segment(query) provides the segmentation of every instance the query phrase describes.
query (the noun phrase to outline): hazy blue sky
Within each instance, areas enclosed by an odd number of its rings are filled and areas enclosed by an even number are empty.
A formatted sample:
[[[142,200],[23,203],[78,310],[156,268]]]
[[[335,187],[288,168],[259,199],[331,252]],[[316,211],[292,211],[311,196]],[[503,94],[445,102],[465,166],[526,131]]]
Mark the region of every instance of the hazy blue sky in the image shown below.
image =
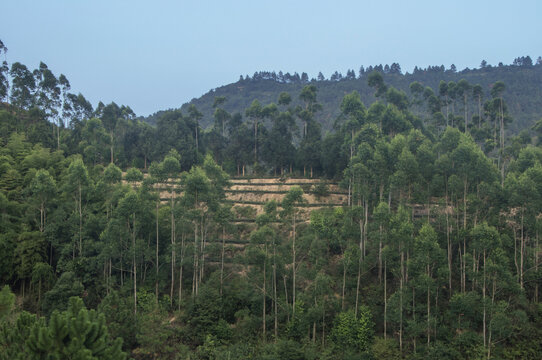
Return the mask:
[[[444,65],[448,68],[453,62],[458,69],[478,67],[483,58],[491,64],[511,63],[515,57],[529,55],[535,60],[542,52],[542,39],[540,27],[542,19],[542,0],[498,0],[442,1],[438,0],[344,1],[296,1],[292,0],[260,1],[226,1],[52,0],[46,1],[24,0],[4,0],[1,7],[0,38],[8,48],[7,60],[10,64],[18,60],[34,70],[43,60],[56,75],[64,73],[70,81],[74,92],[82,92],[95,106],[98,101],[129,105],[139,115],[147,115],[159,110],[178,107],[212,89],[238,80],[239,76],[262,70],[306,73],[315,78],[320,70],[327,77],[336,70],[345,74],[347,69],[357,70],[362,66],[399,62],[404,71],[412,71],[414,66]]]

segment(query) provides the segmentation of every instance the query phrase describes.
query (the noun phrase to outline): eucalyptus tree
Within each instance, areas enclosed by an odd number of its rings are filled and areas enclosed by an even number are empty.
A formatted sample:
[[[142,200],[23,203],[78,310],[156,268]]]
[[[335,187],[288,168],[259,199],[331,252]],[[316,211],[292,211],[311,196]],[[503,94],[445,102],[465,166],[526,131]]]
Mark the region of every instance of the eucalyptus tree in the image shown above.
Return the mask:
[[[272,126],[262,145],[262,158],[273,167],[273,170],[276,175],[278,168],[281,175],[284,173],[284,169],[290,165],[290,170],[295,156],[295,148],[293,144],[293,133],[296,128],[295,120],[290,111],[279,112],[278,110],[273,111],[270,107],[269,116],[272,121]]]
[[[449,94],[448,83],[443,80],[441,80],[439,84],[439,95],[440,97],[444,97],[444,103],[446,107],[446,126],[450,125],[449,124]]]
[[[11,103],[17,107],[23,109],[29,109],[35,105],[34,93],[36,88],[36,81],[33,74],[25,65],[18,62],[16,62],[11,65],[10,74],[12,81],[10,100]]]
[[[9,84],[8,75],[9,69],[8,64],[6,60],[3,60],[1,64],[0,65],[0,101],[4,101],[5,98],[6,100],[8,96]],[[4,44],[0,39],[0,55],[4,54],[4,58],[8,50]]]
[[[62,124],[65,129],[68,125],[67,121],[69,113],[70,105],[70,100],[68,96],[70,94],[69,91],[71,88],[70,82],[64,74],[61,74],[58,78],[58,84],[60,88],[61,102],[59,111],[61,118]]]
[[[461,192],[463,216],[462,223],[463,232],[467,229],[467,216],[469,203],[467,201],[469,192],[473,189],[479,189],[479,185],[484,181],[490,183],[497,178],[496,172],[494,166],[485,156],[479,147],[475,144],[470,135],[460,135],[449,148],[449,157],[451,168],[453,173],[448,179],[448,185],[455,187],[455,192],[459,195],[457,200],[459,201]],[[463,234],[463,250],[460,257],[461,265],[461,288],[464,293],[466,285],[466,273],[467,237]],[[451,129],[447,129],[441,141],[445,142],[453,137],[455,131]],[[457,226],[459,231],[459,218]]]
[[[290,94],[286,92],[281,92],[279,95],[277,102],[278,105],[281,106],[289,106],[292,100],[292,98]]]
[[[15,259],[13,263],[14,267],[14,272],[17,276],[17,280],[19,280],[22,288],[22,297],[25,298],[25,291],[28,280],[31,280],[32,272],[36,264],[46,262],[46,243],[44,234],[43,234],[38,231],[21,231],[16,237],[16,244],[13,253]]]
[[[375,89],[375,93],[374,96],[378,98],[381,97],[386,94],[386,93],[388,89],[385,83],[384,82],[383,77],[381,73],[377,71],[374,71],[369,74],[367,82],[368,82],[368,86]]]
[[[74,244],[72,256],[75,259],[76,248],[80,257],[83,256],[83,214],[84,208],[83,203],[87,201],[89,187],[92,187],[92,181],[89,176],[87,169],[83,162],[80,158],[75,158],[70,164],[68,168],[67,175],[65,179],[65,188],[68,193],[70,193],[74,201],[74,215],[76,215],[78,219],[78,229],[76,239],[77,242]]]
[[[184,193],[182,200],[183,206],[189,210],[188,215],[192,221],[194,237],[193,252],[194,255],[193,262],[192,296],[197,296],[202,281],[203,273],[204,239],[205,230],[204,225],[206,207],[205,204],[209,199],[209,194],[211,186],[210,181],[205,172],[201,167],[195,166],[188,172],[183,174],[181,182]]]
[[[219,207],[215,213],[215,221],[221,228],[221,240],[220,263],[220,295],[222,296],[223,292],[224,278],[224,267],[226,251],[226,235],[227,229],[232,227],[233,215],[231,205],[227,204],[224,204]]]
[[[314,118],[314,114],[318,111],[322,109],[322,105],[317,102],[317,89],[315,85],[311,84],[312,85],[306,85],[301,91],[299,97],[305,104],[304,108],[297,111],[299,117],[303,122],[304,126],[303,127],[302,139],[307,136],[307,126],[308,122]]]
[[[522,174],[510,173],[507,177],[505,183],[505,190],[509,195],[509,204],[515,211],[511,210],[508,216],[510,220],[507,222],[512,229],[514,241],[514,262],[516,269],[517,278],[522,290],[526,284],[524,278],[528,252],[527,245],[529,237],[537,237],[536,228],[536,218],[540,212],[541,207],[542,195],[540,182],[542,178],[542,168],[538,162],[534,166],[527,169]]]
[[[251,118],[253,122],[254,132],[254,163],[258,163],[258,133],[259,121],[263,119],[263,108],[258,100],[254,100],[251,104],[250,107],[246,109],[245,114],[247,117]]]
[[[360,94],[356,91],[351,92],[343,97],[340,107],[341,112],[339,116],[335,121],[335,127],[338,127],[344,137],[344,141],[350,143],[350,153],[349,160],[351,160],[354,155],[355,146],[354,143],[354,135],[366,121],[367,111],[361,100]]]
[[[482,313],[483,339],[484,347],[487,347],[487,333],[488,305],[486,299],[486,294],[489,281],[488,276],[488,265],[486,260],[492,257],[492,252],[501,247],[499,235],[496,229],[487,225],[487,223],[483,223],[472,228],[470,235],[473,240],[473,247],[478,253],[482,255],[482,280],[480,285],[482,289],[482,299],[483,315]],[[473,257],[473,261],[479,262],[479,255],[478,258]],[[480,266],[473,266],[473,268],[477,268]]]
[[[405,290],[408,285],[409,261],[410,255],[413,251],[413,242],[414,226],[410,218],[410,215],[405,207],[400,205],[396,213],[391,215],[390,222],[390,247],[396,251],[399,258],[399,270],[395,269],[394,273],[399,279],[399,289],[395,292],[398,293],[399,301],[397,312],[399,313],[399,327],[398,331],[400,351],[403,352],[404,322],[404,298],[406,294]]]
[[[495,103],[496,101],[498,105],[498,117],[495,122],[495,137],[496,139],[497,119],[499,122],[499,134],[500,142],[499,140],[500,150],[499,156],[501,171],[501,176],[504,182],[504,136],[505,114],[506,109],[503,98],[503,94],[505,90],[505,85],[502,81],[498,81],[494,83],[491,89],[491,95]],[[503,182],[500,183],[503,185]]]
[[[197,162],[197,160],[199,152],[199,135],[198,137],[199,121],[203,118],[203,114],[198,110],[194,104],[191,104],[188,109],[188,115],[189,119],[193,122],[195,134],[196,159]]]
[[[127,232],[130,236],[131,239],[132,265],[133,293],[134,299],[134,314],[137,314],[137,274],[136,251],[136,238],[138,235],[139,223],[137,219],[139,218],[138,214],[140,207],[140,200],[137,193],[131,189],[118,204],[117,211],[117,216],[118,216],[125,221]]]
[[[267,326],[266,322],[267,312],[267,298],[269,297],[267,287],[267,269],[269,266],[268,262],[269,254],[269,249],[272,245],[275,236],[275,233],[271,227],[264,225],[251,233],[250,238],[251,244],[259,248],[253,250],[253,258],[255,261],[256,268],[261,271],[262,275],[261,281],[262,285],[261,287],[262,297],[262,338],[265,343],[267,337]],[[275,336],[277,336],[278,325],[275,319]],[[250,247],[249,252],[250,254]]]
[[[391,151],[391,144],[383,139],[378,139],[375,144],[372,159],[369,161],[368,166],[371,173],[374,174],[374,178],[378,183],[379,201],[383,201],[383,198],[386,187],[389,187],[389,180],[393,171],[394,161]],[[388,196],[392,196],[390,192]]]
[[[238,176],[245,175],[245,167],[250,161],[251,145],[249,141],[247,141],[251,136],[251,130],[242,121],[241,114],[238,113],[233,115],[228,127],[229,139],[225,152],[226,159],[225,164],[230,166],[232,172],[236,170]]]
[[[221,212],[224,200],[225,200],[225,189],[231,186],[228,175],[222,169],[213,159],[209,154],[205,158],[202,166],[206,176],[209,180],[209,192],[207,197],[205,206],[207,211],[205,217],[205,225],[202,229],[201,266],[201,274],[200,281],[203,279],[205,267],[205,249],[207,241],[207,232],[208,223],[216,217],[217,213]],[[227,218],[232,217],[227,212],[224,214]],[[226,230],[223,226],[222,231]]]
[[[450,112],[451,110],[451,122],[449,125],[454,128],[455,112],[455,102],[457,98],[457,83],[453,81],[449,81],[447,84],[447,94],[451,107]]]
[[[478,108],[478,126],[479,130],[481,128],[481,124],[483,120],[482,113],[482,101],[484,94],[483,87],[479,84],[477,84],[472,87],[472,95],[475,100],[476,100]]]
[[[104,195],[104,203],[106,210],[106,218],[108,222],[113,219],[113,212],[123,195],[125,190],[121,183],[122,179],[122,172],[115,164],[109,164],[104,170],[103,175],[96,185],[96,190]],[[104,272],[106,279],[106,290],[109,294],[111,287],[111,282],[113,266],[112,262],[113,258],[113,243],[118,239],[117,234],[107,233],[113,229],[108,229],[109,223],[104,230],[100,237],[105,243],[104,249],[106,253],[104,260]]]
[[[219,96],[214,98],[213,106],[212,106],[215,110],[213,115],[215,119],[215,128],[221,128],[221,134],[224,139],[226,136],[226,123],[230,120],[231,116],[227,111],[222,108],[222,105],[226,102],[227,98],[223,96]]]
[[[173,303],[173,297],[175,282],[176,252],[176,222],[175,218],[176,194],[178,190],[176,186],[176,179],[178,178],[181,168],[179,155],[173,148],[165,157],[161,163],[152,163],[150,169],[150,173],[155,182],[155,186],[159,186],[170,183],[167,188],[170,195],[169,199],[170,205],[170,210],[171,222],[170,220],[171,232],[170,238],[171,244],[171,275],[170,298],[170,302]],[[156,255],[159,251],[158,217],[159,199],[156,199]],[[156,272],[158,275],[158,256],[157,254],[156,268]]]
[[[468,83],[465,79],[461,79],[457,84],[456,88],[457,90],[457,95],[463,98],[464,118],[464,132],[467,133],[469,132],[468,127],[468,97],[472,90],[472,85]]]
[[[34,76],[36,80],[37,86],[36,101],[38,106],[43,110],[46,117],[51,119],[53,124],[56,120],[57,130],[57,146],[59,149],[60,143],[60,124],[59,109],[61,105],[61,88],[58,80],[49,68],[42,62],[40,62],[39,68],[34,71]],[[53,126],[53,135],[55,130]]]
[[[114,164],[114,157],[115,135],[115,130],[118,121],[122,116],[121,108],[115,103],[113,102],[105,106],[99,107],[98,106],[97,110],[99,117],[100,117],[105,129],[109,133],[110,157],[110,162]]]
[[[213,115],[215,121],[212,127],[205,135],[205,139],[206,146],[213,154],[215,159],[221,164],[223,164],[226,158],[225,153],[225,149],[227,145],[226,126],[232,115],[222,108],[222,106],[226,100],[226,98],[222,96],[215,98],[213,105],[214,112]]]
[[[423,85],[417,81],[413,81],[415,82],[410,83],[409,88],[411,95],[412,93],[413,99],[412,104],[421,105],[422,101],[422,97],[424,89]]]
[[[443,253],[438,244],[437,238],[437,234],[430,224],[424,224],[420,230],[418,235],[414,241],[414,245],[413,266],[417,274],[417,279],[416,283],[426,292],[426,330],[427,344],[430,344],[431,336],[433,332],[433,321],[431,317],[431,294],[433,289],[437,289],[439,285],[437,276],[439,267],[443,259]],[[412,291],[416,292],[415,287]],[[415,307],[413,304],[413,312]]]
[[[314,120],[310,120],[307,125],[307,133],[301,142],[297,153],[299,160],[303,167],[304,176],[306,176],[308,166],[310,177],[313,177],[314,170],[320,170],[321,166],[322,146],[321,129],[321,125]]]
[[[200,149],[195,147],[195,120],[189,117],[183,116],[180,110],[176,110],[166,112],[160,115],[157,120],[156,130],[154,132],[155,137],[150,145],[152,148],[153,160],[161,159],[167,155],[171,149],[175,149],[183,160],[181,166],[182,171],[189,170],[193,164],[197,164],[200,159]]]
[[[394,87],[389,87],[385,95],[386,100],[389,104],[393,104],[394,105],[401,111],[405,111],[409,106],[409,102],[406,94],[404,91],[395,89]],[[424,97],[427,97],[426,92],[424,92]]]
[[[383,285],[383,301],[384,305],[383,314],[383,335],[385,339],[387,336],[387,326],[388,318],[387,320],[388,282],[387,278],[388,268],[388,253],[387,249],[388,245],[390,219],[391,215],[389,207],[385,202],[380,202],[374,210],[373,215],[375,222],[375,224],[378,228],[377,232],[378,242],[378,279],[380,284]]]
[[[50,175],[48,171],[44,169],[39,169],[36,173],[30,184],[30,189],[33,199],[37,201],[37,203],[40,213],[40,221],[39,230],[42,234],[45,230],[47,210],[49,203],[55,196],[57,191],[57,187],[54,178]]]
[[[97,118],[92,118],[85,121],[82,129],[81,130],[81,140],[78,145],[87,162],[92,162],[93,165],[103,162],[106,155],[107,145],[110,145],[110,138],[101,120]]]
[[[72,122],[77,121],[81,122],[82,120],[87,119],[91,117],[94,111],[91,103],[80,93],[76,95],[74,94],[69,94],[67,95],[70,100],[70,102],[73,111],[71,120],[70,125],[74,126]]]
[[[288,192],[284,198],[281,205],[282,207],[281,216],[285,222],[291,222],[292,256],[292,317],[295,318],[296,298],[296,276],[298,264],[296,262],[296,253],[297,249],[296,244],[296,228],[298,224],[299,216],[299,210],[297,207],[305,202],[303,198],[303,190],[298,186],[293,186]]]
[[[39,262],[34,265],[32,271],[32,276],[31,283],[35,285],[37,284],[38,290],[38,297],[37,301],[39,305],[40,304],[43,285],[45,285],[46,290],[48,290],[54,282],[55,278],[54,271],[51,265],[43,262]]]
[[[66,93],[66,100],[63,105],[63,114],[66,125],[70,130],[67,138],[65,142],[69,149],[75,149],[83,139],[82,131],[84,124],[84,120],[92,118],[94,111],[91,103],[80,93],[77,95],[70,93]]]
[[[419,181],[419,165],[416,158],[409,149],[405,147],[402,150],[397,159],[395,168],[396,170],[392,178],[392,182],[397,187],[399,187],[400,191],[399,200],[403,201],[406,192],[406,198],[409,204],[411,201],[413,189]]]
[[[409,118],[406,113],[399,108],[395,104],[389,103],[386,107],[380,119],[381,129],[382,132],[387,134],[391,137],[393,137],[399,133],[404,132],[410,130],[413,126]]]

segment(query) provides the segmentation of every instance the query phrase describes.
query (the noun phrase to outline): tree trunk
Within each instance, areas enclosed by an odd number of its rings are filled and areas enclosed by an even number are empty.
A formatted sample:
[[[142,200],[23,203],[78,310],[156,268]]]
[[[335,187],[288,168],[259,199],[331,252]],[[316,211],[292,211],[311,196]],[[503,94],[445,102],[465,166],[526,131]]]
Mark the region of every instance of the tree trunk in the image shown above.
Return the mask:
[[[478,127],[480,130],[481,126],[482,115],[481,110],[481,95],[478,95],[478,117],[479,115],[478,122]]]
[[[445,97],[446,107],[446,126],[450,125],[449,124],[449,105],[448,96],[446,93]]]
[[[276,342],[278,338],[278,314],[277,293],[277,287],[276,266],[276,247],[275,240],[273,240],[273,282],[274,314],[274,341]]]
[[[380,225],[379,228],[379,241],[378,260],[378,276],[379,282],[381,285],[382,281],[382,225]]]
[[[296,291],[296,221],[295,210],[294,208],[293,221],[293,232],[292,253],[293,257],[292,262],[292,274],[293,278],[292,279],[292,318],[295,318],[295,313]]]
[[[539,240],[538,229],[536,232],[535,244],[534,259],[535,268],[535,272],[538,273],[538,269],[539,265],[538,260],[539,262]],[[538,282],[535,283],[534,302],[538,304],[538,297],[539,289]]]
[[[463,229],[466,229],[467,217],[467,199],[466,201],[468,184],[466,177],[464,180],[464,185],[463,204]]]
[[[387,337],[387,273],[386,275],[387,269],[387,262],[388,261],[384,260],[384,339],[388,338]]]
[[[400,307],[399,312],[399,338],[400,352],[402,357],[403,351],[403,297],[404,273],[404,253],[402,250],[400,255],[401,261],[400,267],[401,267],[400,289],[399,292],[399,303]]]
[[[357,318],[359,301],[360,279],[361,281],[361,270],[363,258],[363,222],[361,218],[360,218],[359,222],[360,230],[360,241],[359,245],[360,251],[360,255],[358,261],[358,269],[357,280],[356,291],[355,310],[355,316],[357,320]]]
[[[202,211],[200,227],[201,232],[200,237],[200,256],[201,260],[200,265],[200,272],[198,284],[201,284],[202,281],[204,276],[205,256],[206,236],[206,232],[207,226],[204,217],[203,213]]]
[[[39,229],[42,234],[44,231],[44,225],[45,219],[44,221],[45,216],[44,213],[45,215],[44,201],[41,201],[40,206],[40,227]]]
[[[345,304],[345,296],[346,278],[347,264],[346,260],[344,256],[344,250],[343,252],[343,273],[342,290],[341,309],[344,310]]]
[[[464,109],[465,125],[465,129],[464,133],[469,133],[468,128],[468,116],[467,99],[467,95],[465,91],[464,96]]]
[[[158,198],[156,205],[156,249],[155,278],[155,301],[156,305],[158,305],[159,293],[159,200]]]
[[[181,236],[181,250],[180,259],[179,280],[179,311],[180,309],[182,299],[183,279],[184,256],[185,252],[185,245],[184,247],[185,239],[185,235],[184,230]]]
[[[288,300],[287,288],[286,275],[283,275],[283,282],[284,286],[285,296],[286,309],[288,309],[289,305]],[[291,321],[290,320],[289,312],[287,312],[287,322]]]
[[[263,267],[263,284],[262,299],[263,303],[262,318],[262,337],[264,344],[266,341],[266,274],[267,252],[267,243],[265,246],[265,257]]]
[[[523,231],[523,229],[524,207],[522,205],[521,210],[521,233],[520,244],[519,251],[520,249],[519,258],[519,283],[522,289],[523,289],[523,256],[525,252],[525,237]]]
[[[175,197],[175,191],[176,190],[172,189],[171,200],[171,210],[170,208],[171,214],[171,276],[170,299],[170,306],[173,302],[174,292],[175,267],[176,263],[175,254],[175,246],[176,248],[175,239],[175,219],[174,215]]]
[[[222,228],[222,242],[221,257],[221,261],[220,280],[220,296],[222,296],[223,292],[223,285],[224,269],[224,265],[225,245],[225,225],[223,225]]]
[[[448,269],[449,295],[449,299],[451,299],[452,293],[452,247],[450,235],[450,229],[448,209],[448,193],[447,186],[446,184],[445,203],[446,226],[447,246],[447,255]]]
[[[429,346],[430,342],[430,289],[428,285],[427,292],[427,343]]]
[[[195,132],[195,136],[196,152],[196,157],[199,152],[198,135],[198,123],[196,119]]]
[[[484,348],[485,348],[487,344],[486,343],[486,251],[484,248],[483,255],[483,263],[484,267],[483,272],[483,286],[482,290],[483,300],[483,338]]]
[[[79,191],[78,212],[79,210],[79,256],[82,256],[82,203],[81,205],[82,199],[82,187],[80,182],[78,187]]]
[[[415,325],[416,323],[416,317],[415,298],[415,289],[416,288],[412,287],[412,311],[413,321]],[[416,352],[416,336],[413,336],[413,348],[415,354]]]
[[[194,221],[194,253],[193,274],[192,295],[197,295],[198,289],[198,258],[199,260],[198,251],[198,247],[197,226],[197,221]]]
[[[255,159],[254,157],[254,162],[257,163],[257,136],[258,122],[256,118],[254,121],[254,153]]]
[[[134,298],[134,314],[137,314],[137,276],[136,255],[136,246],[135,242],[136,234],[136,215],[134,212],[133,217],[132,242],[133,254],[132,252],[133,258],[133,276]]]

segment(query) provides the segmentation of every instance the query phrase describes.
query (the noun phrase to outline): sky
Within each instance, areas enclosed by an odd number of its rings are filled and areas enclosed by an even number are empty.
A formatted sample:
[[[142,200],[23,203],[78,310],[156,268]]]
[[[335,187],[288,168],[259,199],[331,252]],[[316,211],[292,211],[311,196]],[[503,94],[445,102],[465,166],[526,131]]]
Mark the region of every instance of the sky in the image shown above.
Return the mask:
[[[81,92],[95,107],[99,101],[130,106],[137,115],[145,116],[160,110],[175,108],[215,88],[237,81],[240,75],[252,74],[257,71],[307,72],[312,79],[321,71],[327,79],[335,70],[345,74],[348,69],[358,70],[362,66],[399,63],[403,71],[412,71],[414,66],[443,65],[447,68],[454,63],[458,69],[478,67],[483,59],[494,66],[499,63],[510,64],[516,57],[529,55],[534,60],[542,54],[542,37],[539,30],[542,17],[542,0],[471,0],[467,1],[417,0],[359,1],[249,0],[150,1],[130,0],[2,0],[0,23],[0,38],[9,50],[5,58],[10,64],[18,61],[35,70],[42,60],[57,75],[64,74],[71,83],[73,93]]]

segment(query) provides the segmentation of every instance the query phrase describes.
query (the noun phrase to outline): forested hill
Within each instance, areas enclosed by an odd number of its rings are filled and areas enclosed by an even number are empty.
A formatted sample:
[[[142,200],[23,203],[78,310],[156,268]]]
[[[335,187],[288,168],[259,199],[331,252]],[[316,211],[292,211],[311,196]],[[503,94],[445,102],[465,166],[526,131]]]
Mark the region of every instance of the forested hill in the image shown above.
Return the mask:
[[[368,72],[359,79],[349,70],[349,80],[321,80],[312,85],[307,76],[259,74],[236,84],[238,95],[217,96],[224,88],[207,95],[214,108],[213,125],[202,130],[202,115],[195,104],[157,117],[156,127],[137,120],[129,106],[112,103],[93,107],[82,94],[74,95],[64,74],[57,77],[43,62],[33,71],[20,63],[0,64],[0,359],[164,359],[168,360],[251,359],[316,360],[365,359],[542,360],[542,119],[513,136],[514,88],[535,97],[534,78],[541,69],[520,58],[512,68],[476,70],[459,76],[436,69],[415,75],[400,76],[398,65]],[[315,116],[325,112],[324,119],[336,121],[335,132],[323,134]],[[223,110],[234,104],[242,115]],[[278,94],[264,89],[288,90]],[[0,41],[0,56],[7,51]]]
[[[356,74],[353,70],[349,70],[346,76],[336,73],[326,80],[320,72],[318,79],[309,80],[306,74],[294,75],[271,72],[259,72],[250,77],[241,77],[238,82],[219,87],[182,106],[181,111],[186,112],[190,104],[194,104],[203,115],[202,126],[207,127],[213,123],[213,104],[216,97],[224,96],[227,100],[222,107],[230,113],[238,112],[243,114],[255,98],[263,104],[275,102],[281,92],[287,92],[291,94],[294,106],[303,104],[298,95],[306,84],[315,84],[318,90],[318,100],[322,105],[322,110],[316,114],[316,118],[321,124],[324,131],[331,130],[340,110],[340,104],[344,95],[355,90],[359,92],[363,103],[367,105],[375,102],[374,90],[368,86],[367,78],[372,71],[382,72],[385,83],[405,92],[409,95],[411,101],[415,101],[409,85],[416,81],[424,87],[430,87],[438,96],[440,81],[458,83],[462,78],[472,85],[481,84],[484,94],[483,99],[490,98],[491,84],[501,80],[507,85],[503,96],[507,102],[513,121],[509,126],[510,132],[517,133],[522,129],[532,126],[538,119],[542,118],[542,64],[540,60],[533,64],[529,57],[519,57],[510,65],[491,66],[483,63],[479,69],[467,69],[457,72],[453,64],[449,70],[441,66],[430,66],[424,69],[416,67],[412,73],[403,74],[398,64],[363,68]],[[154,124],[159,116],[168,111],[161,111],[146,118],[149,123]],[[458,96],[458,101],[462,101],[462,96]],[[455,94],[449,94],[452,99]],[[457,111],[462,111],[459,105]],[[471,100],[475,98],[470,94]]]

